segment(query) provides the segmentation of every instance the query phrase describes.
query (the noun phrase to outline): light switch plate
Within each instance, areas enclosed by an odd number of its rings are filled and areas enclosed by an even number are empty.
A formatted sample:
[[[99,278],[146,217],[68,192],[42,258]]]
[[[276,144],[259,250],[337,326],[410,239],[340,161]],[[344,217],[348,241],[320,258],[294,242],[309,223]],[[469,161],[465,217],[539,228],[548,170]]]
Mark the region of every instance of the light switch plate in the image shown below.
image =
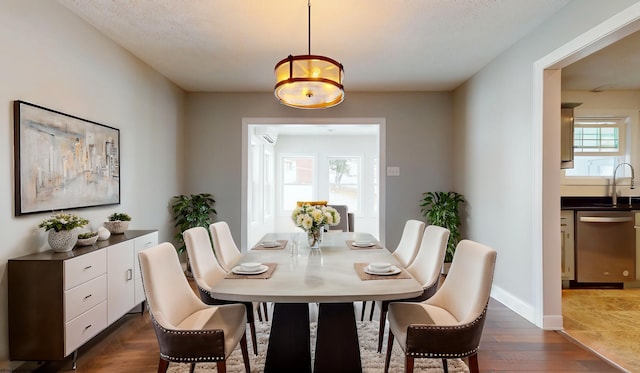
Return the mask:
[[[387,167],[387,176],[399,176],[400,174],[400,168],[398,167]]]

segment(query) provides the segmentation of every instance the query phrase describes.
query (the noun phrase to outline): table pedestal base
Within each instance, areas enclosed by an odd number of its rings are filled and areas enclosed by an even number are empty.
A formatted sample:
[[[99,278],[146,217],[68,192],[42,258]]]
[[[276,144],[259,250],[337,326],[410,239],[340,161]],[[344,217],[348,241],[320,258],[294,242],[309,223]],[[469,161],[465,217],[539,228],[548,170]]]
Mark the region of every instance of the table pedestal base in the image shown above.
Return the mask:
[[[319,308],[314,368],[315,373],[331,373],[342,372],[355,373],[362,372],[356,321],[353,303],[322,303]],[[304,372],[311,372],[311,365],[309,315],[308,304],[299,304],[275,303],[265,366],[265,372],[283,372],[287,371]]]
[[[320,372],[335,373],[339,372],[350,373],[357,373],[362,372],[361,361],[354,307],[352,303],[321,303],[319,309],[317,335],[314,370],[316,373]]]
[[[275,303],[274,308],[264,371],[265,373],[298,372],[304,373],[311,372],[310,341],[310,324],[308,304],[304,303]]]

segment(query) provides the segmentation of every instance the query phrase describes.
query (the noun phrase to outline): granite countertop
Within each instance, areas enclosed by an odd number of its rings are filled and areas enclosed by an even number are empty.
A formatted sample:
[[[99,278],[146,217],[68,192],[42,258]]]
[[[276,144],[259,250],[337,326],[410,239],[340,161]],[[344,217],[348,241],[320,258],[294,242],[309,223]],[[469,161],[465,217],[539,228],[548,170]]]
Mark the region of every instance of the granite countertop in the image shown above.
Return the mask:
[[[613,211],[623,211],[640,210],[640,197],[631,197],[631,204],[628,196],[618,197],[617,206],[612,206],[612,198],[607,196],[587,197],[579,196],[581,197],[561,197],[561,210],[590,210]]]

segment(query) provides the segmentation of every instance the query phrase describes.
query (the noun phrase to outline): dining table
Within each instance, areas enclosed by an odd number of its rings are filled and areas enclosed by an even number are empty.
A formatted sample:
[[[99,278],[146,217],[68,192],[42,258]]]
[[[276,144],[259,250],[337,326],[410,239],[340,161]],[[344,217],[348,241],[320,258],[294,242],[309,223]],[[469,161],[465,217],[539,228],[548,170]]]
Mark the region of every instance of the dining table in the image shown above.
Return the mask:
[[[320,249],[311,249],[303,241],[297,250],[291,250],[296,236],[288,232],[267,234],[253,247],[246,251],[236,264],[235,269],[211,288],[213,298],[232,301],[249,302],[272,302],[274,306],[265,362],[265,372],[362,372],[354,302],[393,300],[411,298],[422,294],[422,286],[394,258],[388,250],[370,234],[357,232],[325,232]],[[318,315],[314,358],[312,368],[309,305],[318,303]],[[388,263],[392,265],[391,270],[379,274],[372,272],[369,263]],[[248,271],[243,270],[241,263],[257,263],[261,269]]]

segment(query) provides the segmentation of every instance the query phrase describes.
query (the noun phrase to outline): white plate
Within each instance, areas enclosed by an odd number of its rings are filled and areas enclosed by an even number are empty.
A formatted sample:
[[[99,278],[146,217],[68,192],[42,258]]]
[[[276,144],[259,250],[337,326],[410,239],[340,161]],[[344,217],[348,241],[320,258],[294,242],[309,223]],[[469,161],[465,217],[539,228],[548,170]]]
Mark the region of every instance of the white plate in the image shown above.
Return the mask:
[[[272,248],[280,246],[280,243],[278,242],[269,241],[265,241],[263,242],[262,242],[258,245],[268,248]]]
[[[249,275],[260,274],[265,272],[270,268],[266,265],[261,265],[258,270],[254,271],[246,271],[244,270],[239,266],[232,268],[232,272],[236,274],[247,275]]]
[[[376,244],[372,242],[362,241],[354,241],[352,244],[353,246],[358,247],[371,247],[375,245]]]
[[[368,274],[375,275],[392,275],[397,274],[401,272],[401,269],[393,265],[389,271],[381,272],[376,271],[372,270],[368,266],[364,268],[364,272]]]

